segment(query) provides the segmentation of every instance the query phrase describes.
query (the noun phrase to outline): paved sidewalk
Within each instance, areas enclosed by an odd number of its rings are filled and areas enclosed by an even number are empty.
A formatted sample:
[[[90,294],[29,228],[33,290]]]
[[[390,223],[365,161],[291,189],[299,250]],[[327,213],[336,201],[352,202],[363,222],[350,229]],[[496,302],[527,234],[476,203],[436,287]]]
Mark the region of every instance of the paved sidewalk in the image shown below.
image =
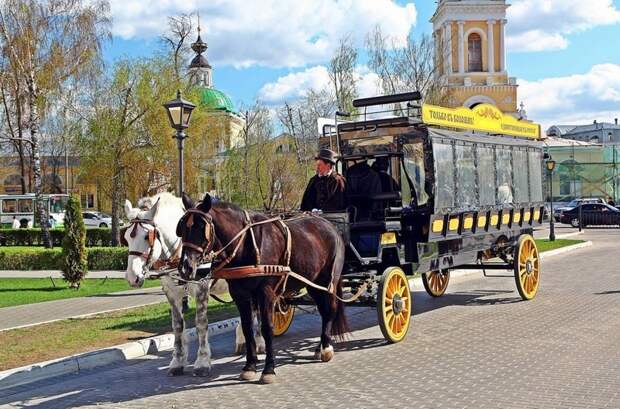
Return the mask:
[[[33,271],[15,270],[0,270],[0,278],[46,278],[51,276],[53,278],[62,278],[62,273],[58,270],[37,270]],[[125,278],[125,271],[90,271],[85,278]]]
[[[66,319],[148,305],[167,301],[160,287],[154,287],[113,293],[109,294],[58,300],[12,307],[0,308],[0,331],[16,328],[31,326]]]
[[[514,278],[508,273],[486,278],[473,274],[469,280],[451,280],[447,293],[442,298],[432,298],[419,286],[414,289],[413,322],[406,339],[395,345],[387,345],[377,325],[377,314],[374,308],[346,307],[353,333],[350,341],[335,345],[336,356],[330,363],[321,363],[312,359],[320,331],[320,320],[313,313],[296,316],[290,331],[275,340],[278,379],[275,385],[263,386],[237,380],[245,359],[232,354],[233,332],[209,338],[215,366],[207,379],[192,376],[168,377],[165,372],[172,353],[161,352],[147,357],[25,385],[0,393],[0,407],[16,408],[33,407],[41,408],[90,407],[118,409],[241,407],[269,406],[283,408],[413,407],[420,408],[593,408],[620,408],[620,350],[617,346],[620,335],[620,267],[612,261],[619,248],[620,230],[586,230],[581,239],[594,241],[593,246],[544,260],[540,292],[534,300],[524,303],[516,292]],[[190,345],[190,363],[195,359],[196,342]]]

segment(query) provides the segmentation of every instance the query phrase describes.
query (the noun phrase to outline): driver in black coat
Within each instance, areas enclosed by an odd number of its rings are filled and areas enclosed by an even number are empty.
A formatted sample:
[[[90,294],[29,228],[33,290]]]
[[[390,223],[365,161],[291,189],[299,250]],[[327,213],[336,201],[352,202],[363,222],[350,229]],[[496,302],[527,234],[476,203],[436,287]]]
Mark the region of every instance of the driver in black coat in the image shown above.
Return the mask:
[[[315,158],[316,162],[316,170],[317,174],[311,178],[307,186],[301,203],[300,210],[305,211],[319,210],[326,211],[337,211],[345,208],[345,199],[344,195],[345,187],[345,180],[343,176],[337,173],[335,169],[337,154],[329,149],[321,149],[319,153]]]

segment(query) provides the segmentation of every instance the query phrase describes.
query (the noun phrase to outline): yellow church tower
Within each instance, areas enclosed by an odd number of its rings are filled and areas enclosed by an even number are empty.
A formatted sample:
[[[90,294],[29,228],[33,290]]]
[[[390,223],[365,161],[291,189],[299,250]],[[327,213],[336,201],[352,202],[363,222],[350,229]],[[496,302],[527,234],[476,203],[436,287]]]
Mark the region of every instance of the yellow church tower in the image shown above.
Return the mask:
[[[517,115],[517,90],[516,79],[508,76],[505,61],[505,37],[506,11],[509,6],[505,0],[439,0],[438,8],[431,19],[433,26],[433,35],[436,46],[436,54],[437,74],[448,92],[448,105],[452,107],[464,106],[470,108],[482,103],[492,104],[505,113]]]

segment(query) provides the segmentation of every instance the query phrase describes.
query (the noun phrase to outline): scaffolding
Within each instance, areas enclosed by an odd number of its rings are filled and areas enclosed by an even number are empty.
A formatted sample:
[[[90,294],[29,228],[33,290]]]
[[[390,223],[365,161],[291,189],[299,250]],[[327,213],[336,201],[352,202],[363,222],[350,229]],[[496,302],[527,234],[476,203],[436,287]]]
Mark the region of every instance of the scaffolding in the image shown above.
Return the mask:
[[[567,141],[560,146],[549,144],[546,149],[556,163],[556,167],[553,173],[553,201],[562,202],[567,202],[576,198],[597,197],[605,199],[612,198],[616,204],[620,201],[620,145],[602,145],[571,143]],[[549,196],[548,186],[545,190]]]

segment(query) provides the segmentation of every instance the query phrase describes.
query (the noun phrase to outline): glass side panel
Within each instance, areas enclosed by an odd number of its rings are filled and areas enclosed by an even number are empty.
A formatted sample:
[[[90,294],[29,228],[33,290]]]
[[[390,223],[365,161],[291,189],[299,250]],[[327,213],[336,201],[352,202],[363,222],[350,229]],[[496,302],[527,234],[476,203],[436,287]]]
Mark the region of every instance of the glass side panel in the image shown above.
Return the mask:
[[[435,207],[437,209],[455,207],[454,164],[453,149],[451,144],[446,144],[435,142],[433,144],[433,151],[435,162],[436,188]]]
[[[403,198],[404,200],[404,191],[406,187],[408,187],[407,175],[410,178],[416,193],[418,200],[418,205],[422,205],[428,202],[428,195],[425,189],[425,184],[426,176],[424,164],[424,149],[423,145],[420,141],[419,143],[407,144],[403,145],[404,161],[406,173],[401,171],[401,186],[403,190]],[[410,203],[406,202],[403,200],[403,203]]]
[[[543,201],[542,182],[542,166],[543,168],[542,152],[538,151],[532,151],[528,152],[529,162],[530,192],[531,195],[530,200],[533,202],[539,202]]]
[[[513,203],[513,188],[511,155],[511,151],[510,147],[496,146],[496,161],[495,165],[496,169],[497,193],[497,204],[502,205],[510,203]]]
[[[495,194],[496,186],[495,184],[496,180],[494,160],[494,150],[491,146],[477,145],[478,167],[478,177],[479,199],[480,205],[487,206],[495,205]]]
[[[18,202],[18,211],[21,213],[32,213],[34,209],[33,206],[33,199],[19,199]]]
[[[516,203],[525,203],[529,202],[529,178],[528,174],[529,170],[527,151],[519,149],[514,149],[513,152],[514,180],[514,198]]]
[[[474,145],[456,145],[455,147],[456,162],[457,182],[457,206],[460,208],[468,208],[478,206],[478,199],[476,183],[476,175],[474,151]]]
[[[16,213],[17,209],[17,200],[13,199],[4,199],[2,202],[2,212],[5,213]]]

